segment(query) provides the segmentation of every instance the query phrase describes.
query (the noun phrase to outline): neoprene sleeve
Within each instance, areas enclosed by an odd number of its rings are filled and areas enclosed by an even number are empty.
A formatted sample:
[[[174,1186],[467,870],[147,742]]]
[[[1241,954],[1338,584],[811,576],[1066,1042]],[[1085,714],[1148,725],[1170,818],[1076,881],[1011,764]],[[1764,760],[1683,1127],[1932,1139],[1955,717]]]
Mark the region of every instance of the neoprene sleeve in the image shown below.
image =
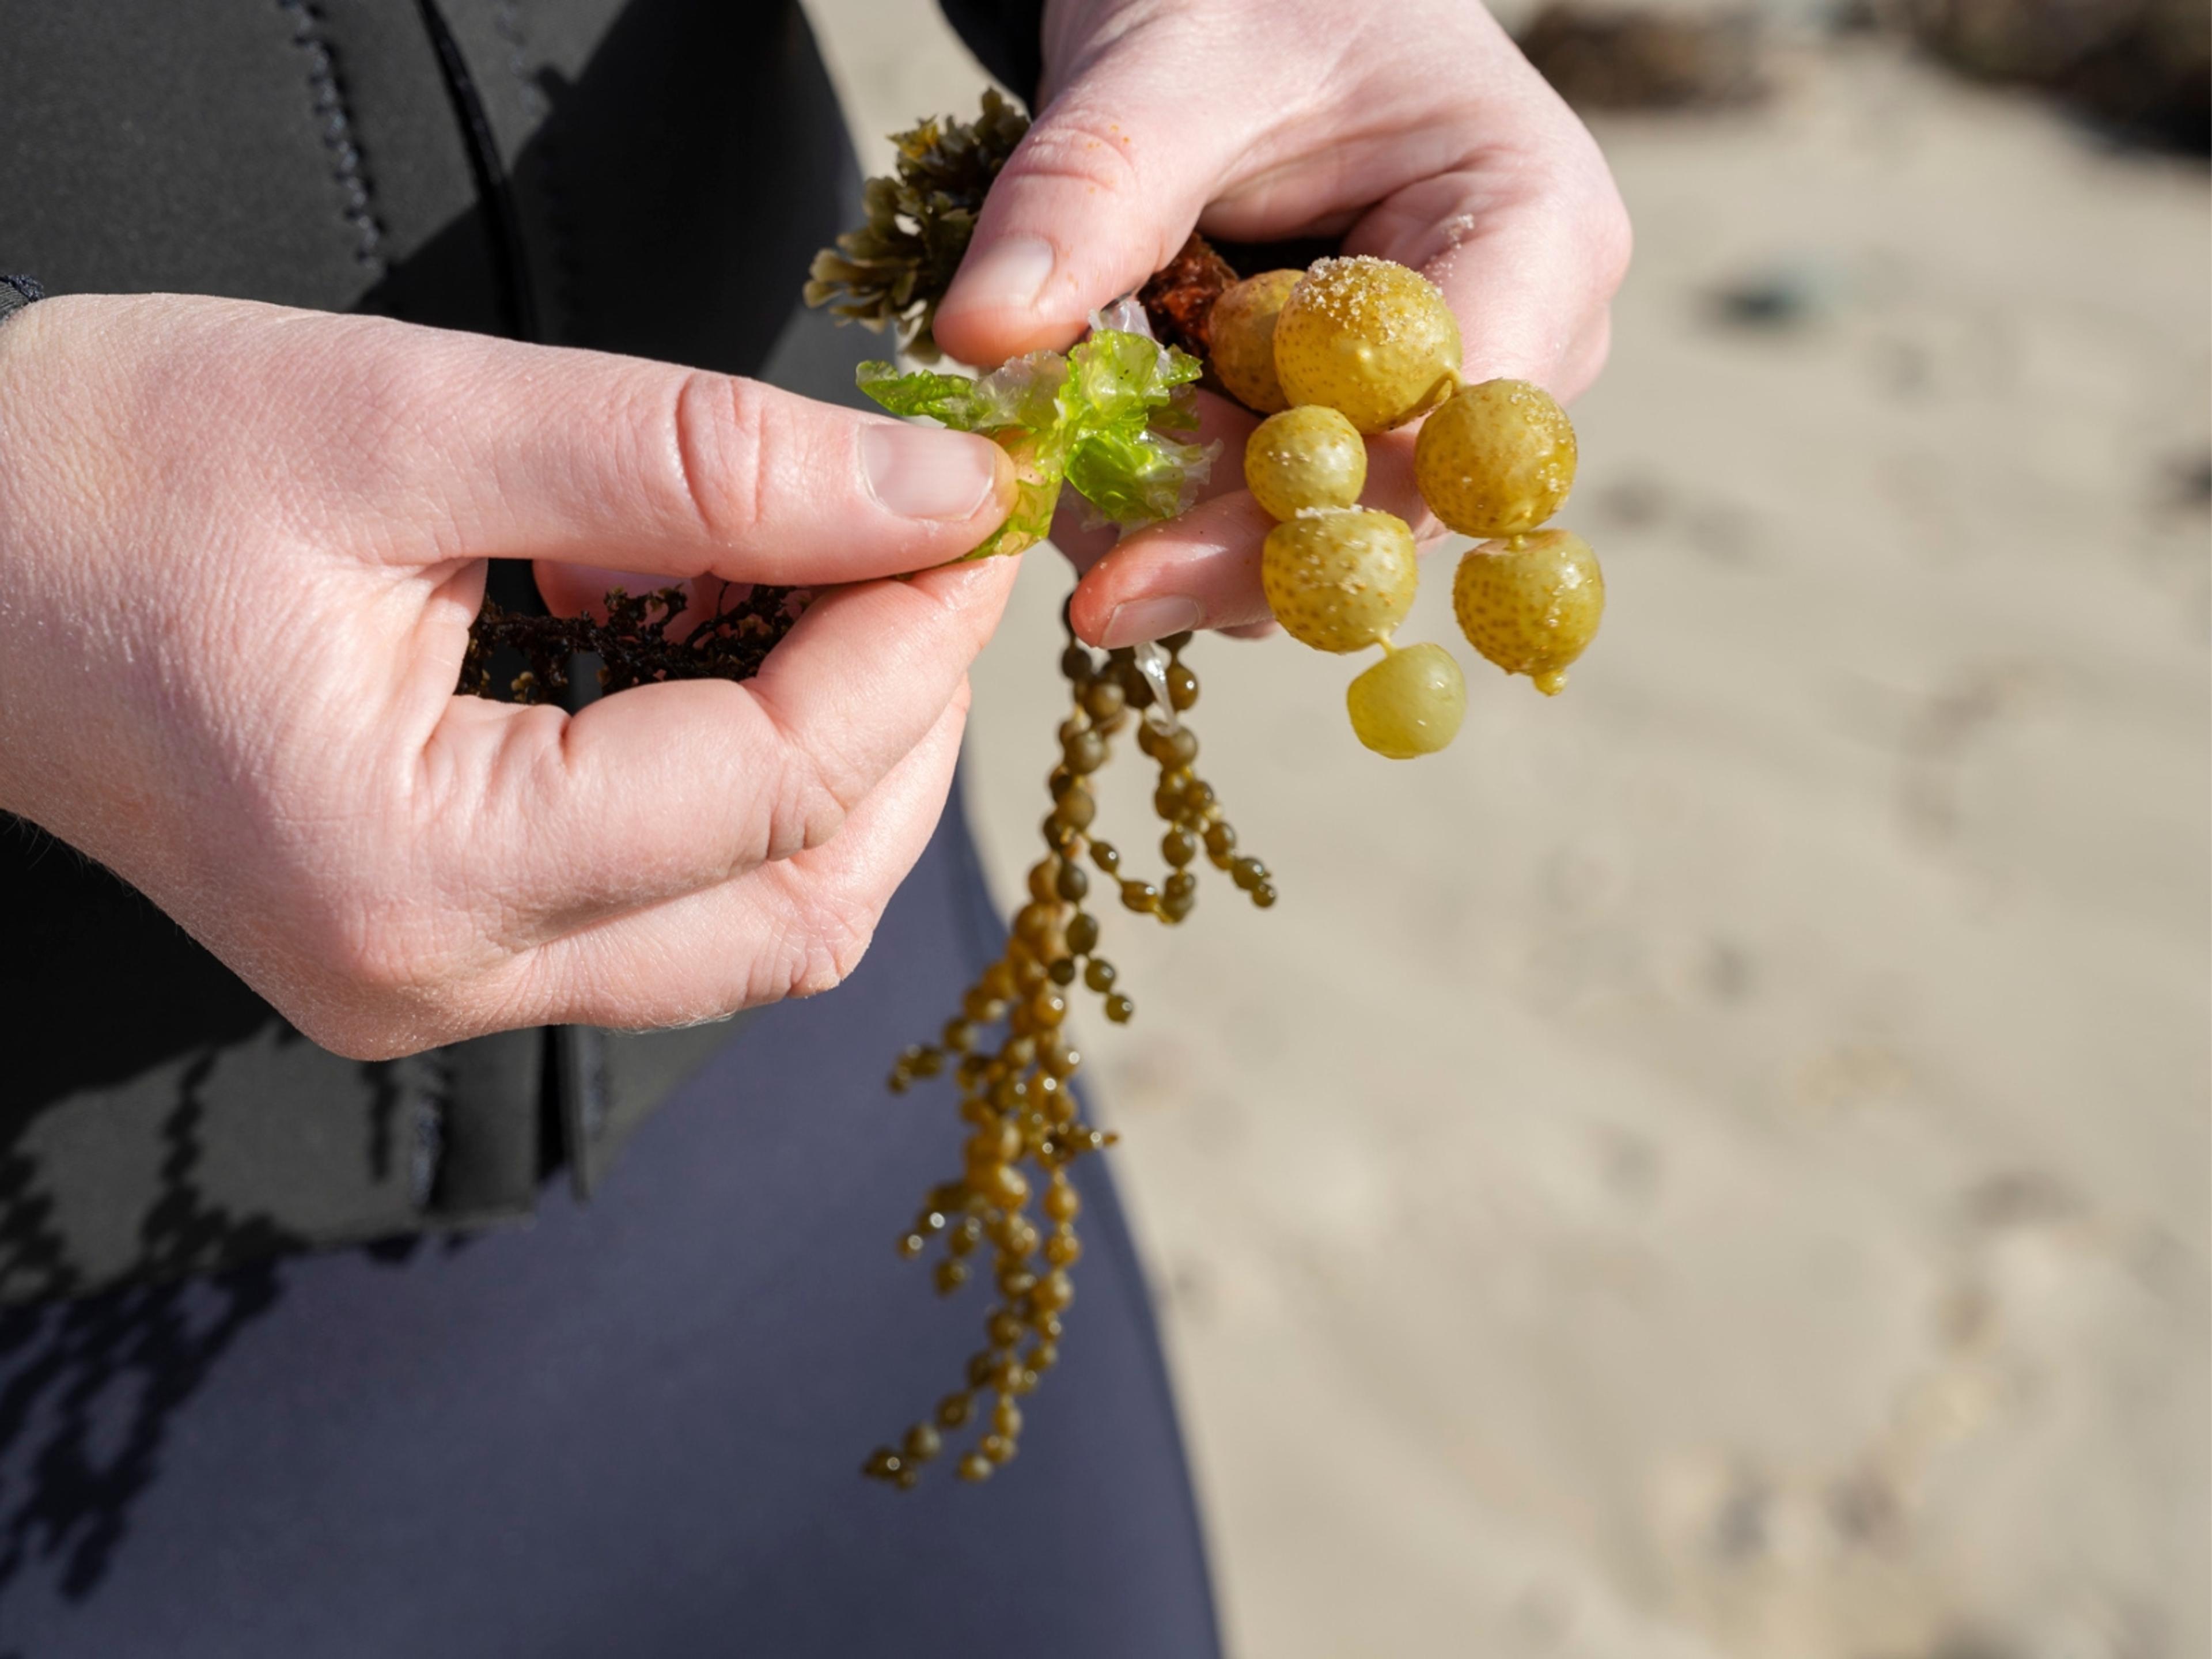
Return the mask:
[[[45,296],[44,289],[34,277],[21,274],[0,275],[0,324],[3,324],[13,314]]]

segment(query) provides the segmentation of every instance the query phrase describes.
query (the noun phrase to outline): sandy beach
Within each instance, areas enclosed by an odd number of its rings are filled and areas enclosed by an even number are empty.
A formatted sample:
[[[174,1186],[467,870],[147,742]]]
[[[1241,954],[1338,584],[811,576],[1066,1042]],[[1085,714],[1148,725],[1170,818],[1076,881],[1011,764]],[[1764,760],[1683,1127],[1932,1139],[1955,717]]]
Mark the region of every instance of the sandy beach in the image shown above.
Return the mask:
[[[1611,601],[1603,634],[1556,701],[1480,663],[1450,626],[1448,551],[1433,556],[1408,636],[1450,641],[1470,672],[1468,726],[1444,757],[1395,765],[1360,751],[1343,723],[1345,665],[1282,641],[1194,646],[1206,770],[1284,894],[1262,915],[1215,884],[1182,929],[1108,919],[1137,1023],[1082,1032],[1162,1301],[1230,1626],[1239,1659],[1364,1655],[1632,1659],[2196,1659],[2208,1653],[2208,383],[2212,383],[2212,216],[2203,164],[2113,150],[2030,97],[1975,89],[1873,40],[1782,47],[1773,98],[1747,112],[1612,118],[1598,125],[1639,235],[1607,376],[1576,409],[1583,471],[1563,519],[1604,556]],[[996,880],[1011,895],[1030,856],[1062,700],[1054,666],[1065,565],[1030,555],[1010,618],[977,671],[966,784]],[[922,0],[809,0],[872,167],[889,128],[971,105],[982,77]],[[1130,759],[1105,793],[1104,823],[1144,843],[1146,783]]]

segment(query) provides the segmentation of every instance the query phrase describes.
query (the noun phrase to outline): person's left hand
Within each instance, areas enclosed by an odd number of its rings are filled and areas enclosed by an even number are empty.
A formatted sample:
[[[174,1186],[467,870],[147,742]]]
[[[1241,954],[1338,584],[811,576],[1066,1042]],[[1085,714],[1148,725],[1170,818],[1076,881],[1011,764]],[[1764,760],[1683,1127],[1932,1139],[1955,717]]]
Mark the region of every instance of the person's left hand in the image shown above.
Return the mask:
[[[1091,310],[1135,289],[1171,258],[1194,228],[1233,241],[1341,234],[1345,252],[1376,254],[1420,270],[1442,289],[1462,325],[1465,380],[1520,377],[1568,400],[1594,380],[1607,355],[1609,301],[1626,270],[1628,219],[1596,144],[1486,10],[1469,0],[1047,0],[1039,117],[992,189],[962,270],[935,317],[935,337],[957,359],[983,365],[1079,338]],[[1227,440],[1207,500],[1181,518],[1130,537],[1087,571],[1073,606],[1077,630],[1093,643],[1116,647],[1200,625],[1241,629],[1268,619],[1258,573],[1260,545],[1272,523],[1242,488],[1241,449],[1255,418],[1221,399],[1203,396],[1206,434]],[[1404,516],[1425,539],[1440,533],[1413,489],[1411,427],[1374,442],[1365,502]]]

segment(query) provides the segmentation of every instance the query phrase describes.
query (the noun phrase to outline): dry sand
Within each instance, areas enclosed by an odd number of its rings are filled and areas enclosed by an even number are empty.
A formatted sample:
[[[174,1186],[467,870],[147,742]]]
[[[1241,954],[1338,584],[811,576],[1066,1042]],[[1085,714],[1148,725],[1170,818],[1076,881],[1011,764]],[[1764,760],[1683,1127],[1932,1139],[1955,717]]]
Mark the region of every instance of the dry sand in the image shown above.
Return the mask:
[[[1605,556],[1612,601],[1604,635],[1555,702],[1472,661],[1469,725],[1446,757],[1396,766],[1358,751],[1342,723],[1343,665],[1281,641],[1198,647],[1206,768],[1285,894],[1266,915],[1217,896],[1179,933],[1109,923],[1139,1023],[1086,1033],[1164,1305],[1237,1655],[1785,1659],[2202,1659],[2207,1630],[2208,520],[2185,477],[2206,456],[2212,283],[2203,167],[2106,153],[2032,101],[1981,94],[1866,45],[1792,57],[1774,103],[1745,116],[1610,120],[1601,127],[1640,234],[1608,376],[1577,409],[1585,471],[1567,514]],[[1036,555],[977,679],[968,784],[1001,890],[1016,891],[1053,754],[1059,566]],[[811,0],[860,133],[969,105],[981,76],[921,1]],[[1133,759],[1107,813],[1128,845],[1149,842]],[[1750,291],[1796,308],[1779,325],[1729,324],[1718,295]],[[1438,558],[1411,636],[1455,639]]]

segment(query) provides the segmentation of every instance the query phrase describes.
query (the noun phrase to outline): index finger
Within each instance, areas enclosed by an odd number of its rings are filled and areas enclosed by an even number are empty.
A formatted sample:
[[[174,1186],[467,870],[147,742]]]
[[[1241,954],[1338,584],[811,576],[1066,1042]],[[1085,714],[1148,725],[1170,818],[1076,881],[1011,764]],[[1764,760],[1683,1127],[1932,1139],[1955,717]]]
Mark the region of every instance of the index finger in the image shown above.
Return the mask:
[[[455,697],[424,750],[416,793],[421,815],[453,856],[431,861],[477,902],[495,894],[509,922],[503,945],[527,948],[596,919],[696,890],[831,839],[849,811],[935,726],[1003,610],[1016,562],[993,559],[842,588],[816,601],[749,682],[696,680],[643,686],[605,697],[576,714]]]

